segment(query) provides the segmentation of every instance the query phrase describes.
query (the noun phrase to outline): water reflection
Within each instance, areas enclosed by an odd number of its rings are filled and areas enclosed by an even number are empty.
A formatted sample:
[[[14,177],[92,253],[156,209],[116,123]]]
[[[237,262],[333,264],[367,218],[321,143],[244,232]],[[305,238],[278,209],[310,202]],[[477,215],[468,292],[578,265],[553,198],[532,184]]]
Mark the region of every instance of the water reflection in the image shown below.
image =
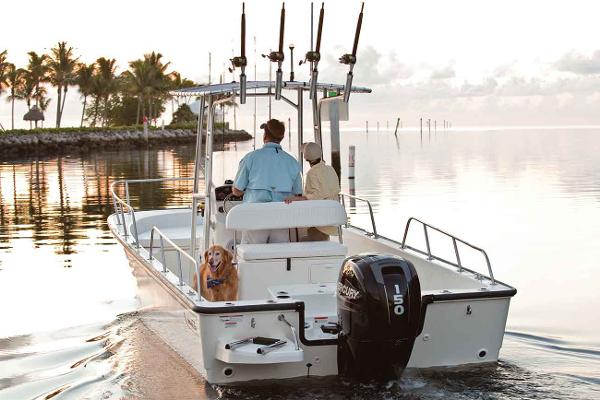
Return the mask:
[[[383,130],[379,133],[345,132],[342,136],[342,190],[348,191],[347,169],[348,147],[356,144],[356,194],[373,202],[379,233],[400,239],[407,217],[415,216],[458,235],[488,250],[496,277],[520,289],[512,304],[502,356],[506,361],[486,378],[476,373],[470,381],[459,374],[437,373],[423,377],[425,389],[408,389],[415,398],[435,398],[440,392],[475,399],[487,392],[516,397],[567,397],[562,387],[573,387],[575,381],[598,386],[600,366],[598,330],[600,326],[599,258],[600,216],[600,139],[594,131],[541,131],[439,132],[435,133],[401,132],[397,138]],[[117,179],[191,177],[193,172],[193,146],[180,146],[164,149],[93,153],[84,157],[57,157],[0,164],[0,338],[10,337],[0,347],[0,364],[8,352],[25,353],[39,337],[35,332],[63,332],[73,326],[94,326],[94,332],[111,323],[117,314],[136,311],[136,286],[125,256],[108,231],[105,218],[111,213],[110,184]],[[130,186],[130,197],[136,209],[179,207],[191,204],[189,181]],[[219,183],[234,176],[240,158],[253,147],[251,142],[229,145],[215,153],[214,182]],[[351,210],[353,223],[370,228],[368,208],[359,201]],[[150,353],[133,354],[131,348],[118,358],[130,364],[146,358],[143,368],[152,368]],[[452,247],[432,234],[431,245],[442,256],[452,259]],[[527,375],[532,383],[512,393],[505,384],[518,385],[520,375]],[[483,267],[476,255],[464,254],[464,264],[477,269]],[[244,397],[275,396],[273,390],[244,391]],[[21,379],[0,374],[0,388],[14,384],[3,379]],[[315,397],[330,397],[330,389],[309,393]],[[589,387],[572,391],[575,397],[586,397]],[[349,396],[358,394],[341,383],[338,389]],[[127,374],[143,381],[143,375],[134,367]],[[415,232],[408,237],[413,245],[423,239]],[[231,397],[241,392],[222,391],[217,395]],[[398,390],[377,389],[398,397]],[[189,385],[197,385],[197,379],[189,373]],[[485,388],[468,392],[470,386],[480,384]],[[544,388],[550,375],[554,377],[549,389]],[[108,328],[111,332],[122,328],[117,324]]]

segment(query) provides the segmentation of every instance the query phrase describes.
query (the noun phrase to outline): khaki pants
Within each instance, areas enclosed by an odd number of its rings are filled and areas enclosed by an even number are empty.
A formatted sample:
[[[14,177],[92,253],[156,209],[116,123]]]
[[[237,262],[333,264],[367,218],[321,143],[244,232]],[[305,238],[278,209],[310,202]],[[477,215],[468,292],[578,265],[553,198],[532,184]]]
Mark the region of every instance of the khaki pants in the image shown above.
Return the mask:
[[[290,241],[289,233],[289,229],[276,229],[274,230],[263,230],[243,231],[242,236],[241,243],[246,244],[275,243],[285,243]]]
[[[328,241],[330,237],[330,236],[322,232],[316,228],[314,227],[310,227],[307,232],[307,236],[304,237],[300,240],[304,242],[315,241]]]

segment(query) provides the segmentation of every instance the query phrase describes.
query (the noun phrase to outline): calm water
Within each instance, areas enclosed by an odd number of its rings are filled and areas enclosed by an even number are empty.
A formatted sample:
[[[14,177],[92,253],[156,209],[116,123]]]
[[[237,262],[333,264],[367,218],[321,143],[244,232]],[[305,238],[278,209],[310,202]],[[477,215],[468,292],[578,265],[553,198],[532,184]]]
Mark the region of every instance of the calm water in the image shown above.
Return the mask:
[[[210,387],[136,319],[136,285],[123,251],[109,233],[105,221],[111,210],[109,182],[121,178],[191,176],[193,156],[191,149],[183,147],[147,151],[107,152],[83,156],[0,163],[0,399],[68,398],[72,399],[163,398],[291,398],[312,399],[378,398],[425,399],[600,399],[600,155],[600,130],[586,129],[464,131],[426,135],[403,131],[396,140],[392,133],[346,132],[343,136],[343,169],[345,174],[348,145],[357,145],[357,194],[372,200],[380,233],[400,239],[406,219],[413,215],[456,234],[488,251],[496,277],[518,288],[519,294],[513,299],[501,359],[497,365],[459,370],[414,371],[387,385],[358,385],[333,378],[228,389]],[[139,208],[178,206],[188,201],[186,185],[132,187],[132,198]],[[216,154],[215,182],[233,177],[238,161],[252,145],[244,142]],[[359,204],[352,217],[354,223],[366,227],[370,224],[365,208]],[[448,252],[448,244],[433,236],[432,247],[442,255]],[[465,255],[465,264],[483,270],[484,266],[476,256]],[[408,239],[418,245],[420,238],[416,233]]]

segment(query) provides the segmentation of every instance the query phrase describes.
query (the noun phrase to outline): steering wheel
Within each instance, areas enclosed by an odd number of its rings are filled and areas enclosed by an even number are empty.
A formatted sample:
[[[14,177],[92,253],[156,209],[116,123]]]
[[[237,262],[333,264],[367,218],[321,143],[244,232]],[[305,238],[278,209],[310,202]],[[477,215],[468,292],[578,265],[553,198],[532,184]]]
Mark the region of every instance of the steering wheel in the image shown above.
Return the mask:
[[[223,203],[223,212],[227,215],[229,211],[235,206],[231,203],[234,201],[241,201],[243,200],[243,196],[236,196],[232,193],[230,193],[224,198]]]

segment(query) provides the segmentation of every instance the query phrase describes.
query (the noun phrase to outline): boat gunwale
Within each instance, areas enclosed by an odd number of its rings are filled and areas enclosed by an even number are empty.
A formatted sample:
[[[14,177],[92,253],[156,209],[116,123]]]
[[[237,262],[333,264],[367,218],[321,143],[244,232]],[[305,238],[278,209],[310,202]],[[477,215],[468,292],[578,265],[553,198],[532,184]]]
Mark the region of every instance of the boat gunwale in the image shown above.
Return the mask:
[[[187,308],[199,314],[213,314],[250,311],[291,310],[296,308],[293,302],[279,302],[273,303],[266,301],[262,303],[248,304],[214,305],[200,305],[196,303],[192,303],[190,299],[163,276],[155,268],[151,268],[148,264],[148,260],[144,259],[134,246],[123,239],[121,234],[113,228],[109,221],[109,226],[112,233],[118,240],[147,270],[151,271],[153,276],[158,277],[162,285],[168,287],[169,292],[173,292],[183,305]],[[496,280],[496,284],[506,287],[506,289],[486,290],[471,290],[454,293],[427,293],[422,296],[425,302],[430,303],[449,301],[469,300],[513,297],[517,294],[517,289],[500,281]],[[386,238],[378,238],[366,237],[364,238],[380,242],[380,239],[394,242]],[[436,262],[435,265],[449,270],[456,273],[445,265]],[[353,226],[344,229],[353,229],[360,230]],[[108,219],[117,215],[111,214]],[[408,249],[397,249],[405,252]],[[212,303],[207,301],[202,301],[202,303]],[[468,272],[477,274],[475,272],[468,270]],[[420,257],[416,253],[415,256]],[[428,260],[431,262],[436,260]]]
[[[486,275],[456,264],[452,262],[433,255],[431,261],[423,257],[428,254],[420,250],[410,246],[396,248],[392,245],[402,246],[402,243],[383,235],[379,234],[375,237],[367,230],[352,224],[348,224],[344,229],[356,234],[362,234],[365,238],[387,246],[399,251],[408,253],[424,260],[437,266],[442,267],[454,273],[460,272],[448,267],[453,267],[458,268],[464,272],[472,273],[475,276],[479,276],[491,282],[491,278]],[[499,293],[504,294],[499,297],[513,297],[518,293],[516,288],[497,279],[494,279],[494,286],[501,285],[508,289],[480,291],[483,293]],[[446,300],[445,295],[456,295],[462,294],[465,295],[472,292],[464,292],[460,293],[452,293],[430,294],[438,298],[442,298],[441,301],[450,300],[450,296]],[[507,292],[506,296],[503,292]],[[469,297],[465,297],[467,300]]]
[[[127,252],[133,256],[154,279],[186,309],[200,315],[214,315],[247,312],[294,311],[298,313],[299,340],[306,346],[320,346],[337,345],[338,338],[310,340],[306,337],[305,328],[305,302],[300,300],[277,302],[266,300],[260,303],[250,304],[214,304],[201,305],[194,303],[164,276],[144,259],[140,253],[132,244],[125,240],[110,221],[117,214],[111,214],[107,222],[112,233],[123,246]],[[419,332],[421,334],[425,321],[428,304],[469,300],[484,300],[510,298],[517,293],[516,289],[499,281],[495,281],[505,286],[509,289],[478,291],[472,291],[457,293],[431,293],[422,295],[422,315]],[[448,268],[444,265],[434,263],[441,267]],[[202,303],[211,303],[206,300]],[[347,227],[350,229],[355,227]],[[368,239],[379,240],[373,238]]]

